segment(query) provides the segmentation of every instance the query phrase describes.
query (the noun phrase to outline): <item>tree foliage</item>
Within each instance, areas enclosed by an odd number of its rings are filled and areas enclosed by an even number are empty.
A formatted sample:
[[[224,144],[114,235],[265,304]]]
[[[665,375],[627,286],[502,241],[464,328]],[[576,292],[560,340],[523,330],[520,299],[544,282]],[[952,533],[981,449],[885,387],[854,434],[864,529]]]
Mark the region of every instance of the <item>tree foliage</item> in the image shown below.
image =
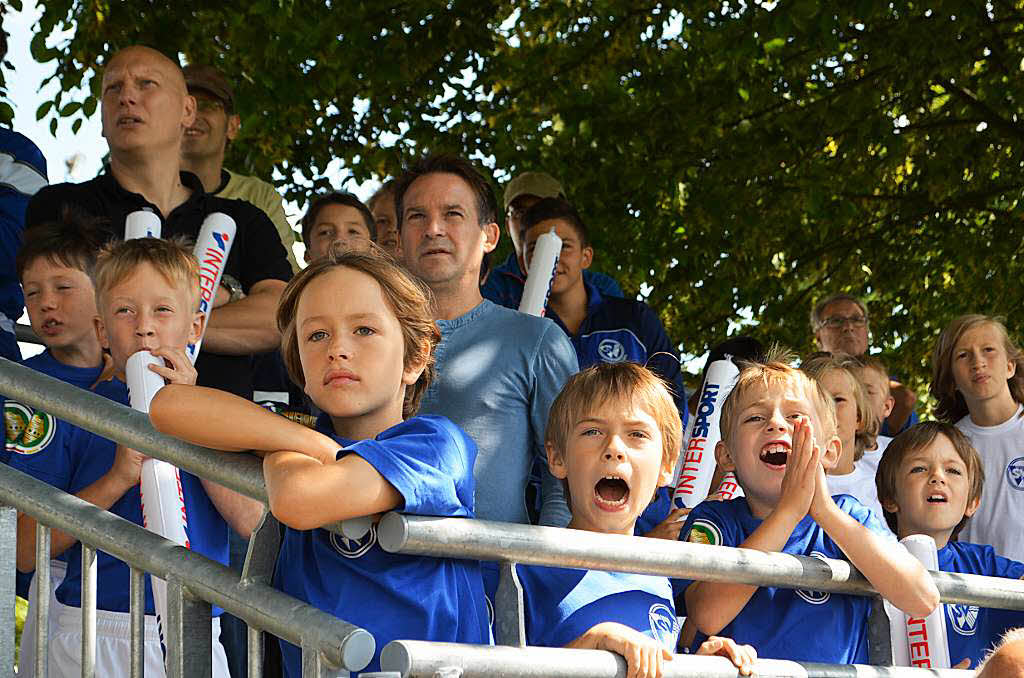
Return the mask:
[[[231,7],[143,0],[48,0],[32,50],[37,61],[55,60],[62,94],[44,114],[73,119],[96,109],[97,71],[112,48],[147,43],[189,61],[215,63],[235,79],[243,116],[243,135],[233,146],[229,165],[268,177],[274,167],[285,175],[280,189],[298,200],[326,184],[325,169],[336,158],[355,179],[394,175],[408,158],[428,150],[452,150],[484,160],[500,182],[518,170],[542,168],[560,178],[596,235],[598,269],[616,274],[628,289],[643,289],[675,338],[696,354],[742,324],[758,323],[752,333],[805,351],[812,346],[807,320],[812,301],[837,290],[862,295],[871,303],[873,342],[922,393],[935,336],[952,317],[966,311],[1009,314],[1011,329],[1020,329],[1020,196],[1024,180],[1024,42],[1024,10],[1020,1],[935,0],[929,4],[793,0],[777,6],[745,1],[670,3],[604,0],[552,3],[476,0],[350,3],[256,0]],[[71,40],[47,49],[46,36],[74,24]]]

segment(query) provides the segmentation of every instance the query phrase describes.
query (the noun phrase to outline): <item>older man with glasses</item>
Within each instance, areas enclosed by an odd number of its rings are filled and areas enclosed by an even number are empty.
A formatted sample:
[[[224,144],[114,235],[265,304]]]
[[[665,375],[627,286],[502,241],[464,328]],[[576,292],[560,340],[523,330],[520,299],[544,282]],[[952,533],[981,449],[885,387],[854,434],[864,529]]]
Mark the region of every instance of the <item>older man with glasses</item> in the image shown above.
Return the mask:
[[[851,295],[841,293],[827,297],[816,304],[811,314],[811,327],[819,347],[822,351],[860,356],[867,353],[869,344],[869,317],[865,303],[860,299]],[[914,410],[916,394],[898,381],[891,380],[890,385],[895,404],[881,431],[882,435],[893,436],[917,422],[918,418]]]

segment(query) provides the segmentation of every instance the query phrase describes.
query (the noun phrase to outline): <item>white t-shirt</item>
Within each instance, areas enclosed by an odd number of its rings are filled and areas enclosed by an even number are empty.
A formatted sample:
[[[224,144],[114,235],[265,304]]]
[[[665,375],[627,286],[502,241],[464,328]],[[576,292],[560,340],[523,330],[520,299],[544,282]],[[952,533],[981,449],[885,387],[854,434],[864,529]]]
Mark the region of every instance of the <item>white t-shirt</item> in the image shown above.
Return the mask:
[[[1004,423],[990,427],[977,426],[967,415],[955,424],[970,440],[980,454],[985,475],[985,481],[979,510],[968,522],[960,537],[961,541],[992,545],[997,554],[1018,561],[1024,560],[1024,541],[1021,537],[1021,525],[1024,520],[1024,420],[1021,416],[1024,406],[1019,406],[1015,414]]]
[[[825,474],[829,489],[830,495],[846,494],[852,496],[872,512],[883,526],[888,527],[878,498],[875,482],[875,474],[877,466],[877,459],[872,467],[871,462],[863,463],[868,453],[860,461],[855,462],[854,471],[848,474],[840,475]]]
[[[893,438],[887,436],[879,435],[876,438],[876,449],[872,450],[866,450],[860,460],[855,462],[855,466],[863,466],[871,471],[872,483],[875,476],[883,454],[885,450]]]

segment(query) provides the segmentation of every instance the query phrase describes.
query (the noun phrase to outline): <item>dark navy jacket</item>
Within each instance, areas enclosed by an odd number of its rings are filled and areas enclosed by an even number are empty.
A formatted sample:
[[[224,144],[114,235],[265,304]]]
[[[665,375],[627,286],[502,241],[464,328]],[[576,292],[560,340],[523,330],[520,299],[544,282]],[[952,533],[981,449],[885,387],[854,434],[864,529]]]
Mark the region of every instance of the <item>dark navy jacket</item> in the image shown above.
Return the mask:
[[[525,277],[520,268],[516,257],[513,252],[499,265],[492,270],[481,287],[481,296],[499,305],[518,310],[525,284]],[[585,270],[583,274],[585,282],[596,286],[603,294],[618,297],[624,297],[621,287],[615,279],[603,273]]]

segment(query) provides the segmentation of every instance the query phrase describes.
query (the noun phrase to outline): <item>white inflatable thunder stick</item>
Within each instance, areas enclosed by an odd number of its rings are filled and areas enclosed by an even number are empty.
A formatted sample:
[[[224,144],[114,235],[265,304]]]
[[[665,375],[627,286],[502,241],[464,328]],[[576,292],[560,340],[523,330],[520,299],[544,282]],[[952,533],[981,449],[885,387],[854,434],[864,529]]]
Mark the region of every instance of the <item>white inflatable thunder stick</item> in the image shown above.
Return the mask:
[[[148,459],[142,464],[140,490],[144,528],[186,548],[190,547],[186,531],[187,520],[179,472],[175,466],[159,459]],[[163,365],[163,361],[155,357],[148,351],[140,351],[129,357],[125,368],[131,406],[135,410],[148,413],[152,398],[164,385],[164,378],[149,369],[150,364]],[[155,577],[151,577],[154,601],[160,627],[161,641],[163,637],[162,622],[167,612],[167,597],[166,582]]]
[[[692,426],[681,453],[674,485],[673,508],[694,507],[707,497],[716,467],[715,447],[720,439],[720,425],[721,409],[740,371],[728,355],[711,363],[704,382],[696,414],[692,419]]]
[[[908,616],[886,600],[883,605],[889,618],[893,665],[937,669],[950,668],[950,659],[946,634],[945,613],[945,605],[940,603],[933,612],[924,618]],[[902,539],[900,543],[929,570],[938,570],[937,549],[933,538],[927,535],[914,534]]]
[[[562,245],[562,241],[553,228],[549,232],[541,235],[537,240],[528,272],[518,311],[537,316],[543,316]]]
[[[161,222],[159,216],[155,214],[151,209],[144,209],[131,212],[126,218],[124,239],[127,240],[146,237],[161,238]]]
[[[714,494],[719,494],[723,501],[744,496],[744,492],[738,483],[737,477],[733,471],[726,472]]]
[[[226,214],[215,212],[205,218],[194,249],[194,254],[199,263],[200,273],[200,297],[199,310],[205,318],[203,329],[204,334],[212,311],[214,301],[236,233],[236,222]],[[186,352],[193,364],[198,356],[202,341],[201,335],[195,344],[189,345]]]

